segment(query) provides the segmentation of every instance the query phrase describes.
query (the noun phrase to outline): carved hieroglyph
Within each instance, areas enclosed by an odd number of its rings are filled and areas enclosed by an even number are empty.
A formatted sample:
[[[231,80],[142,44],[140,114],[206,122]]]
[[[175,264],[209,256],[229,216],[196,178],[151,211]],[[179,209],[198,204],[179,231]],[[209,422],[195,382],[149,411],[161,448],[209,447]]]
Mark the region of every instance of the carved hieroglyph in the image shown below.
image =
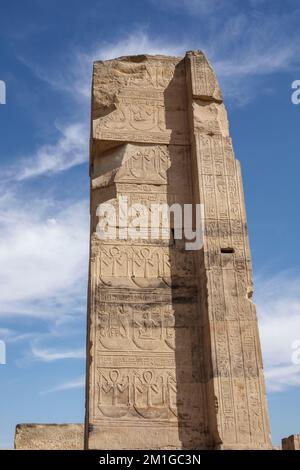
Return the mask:
[[[90,177],[91,181],[91,246],[90,257],[87,359],[87,398],[85,446],[91,449],[262,449],[271,447],[262,363],[255,308],[251,300],[252,290],[251,263],[239,163],[235,159],[228,130],[227,115],[213,70],[201,52],[188,52],[184,58],[157,56],[135,56],[95,63],[93,73]],[[108,202],[116,206],[124,196],[130,204],[142,203],[147,207],[154,203],[204,204],[204,246],[198,251],[186,251],[183,240],[174,240],[171,232],[168,239],[131,239],[100,240],[95,233],[98,220],[96,211],[99,204]]]

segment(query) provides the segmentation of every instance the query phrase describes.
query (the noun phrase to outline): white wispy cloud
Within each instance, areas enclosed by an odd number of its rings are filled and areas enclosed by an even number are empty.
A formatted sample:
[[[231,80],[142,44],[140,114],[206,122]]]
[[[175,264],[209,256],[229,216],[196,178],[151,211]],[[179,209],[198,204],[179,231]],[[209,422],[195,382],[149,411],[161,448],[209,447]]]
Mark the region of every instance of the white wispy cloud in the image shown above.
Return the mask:
[[[273,276],[259,275],[256,280],[256,299],[259,318],[259,323],[266,378],[269,391],[277,392],[282,391],[292,386],[300,386],[300,364],[294,364],[292,359],[295,352],[295,342],[300,341],[300,277],[297,273],[289,272],[284,272]]]
[[[290,365],[288,366],[281,366],[271,367],[266,369],[265,374],[268,390],[271,392],[282,392],[292,387],[300,387],[300,365]]]
[[[0,294],[1,300],[0,315],[16,314],[36,316],[42,318],[58,316],[62,312],[76,314],[85,301],[85,278],[87,270],[88,254],[88,204],[84,201],[70,203],[65,207],[56,207],[57,202],[42,199],[32,200],[21,199],[23,197],[6,194],[0,201]]]
[[[72,380],[61,383],[48,389],[43,391],[42,393],[44,394],[49,393],[64,391],[73,389],[82,388],[85,386],[85,376],[81,376]]]
[[[249,103],[259,95],[268,94],[275,91],[276,82],[270,77],[275,74],[297,70],[300,64],[300,58],[298,53],[300,45],[300,39],[297,33],[297,24],[300,18],[300,10],[282,15],[277,14],[267,15],[256,13],[245,14],[238,12],[226,19],[222,23],[213,25],[210,34],[204,38],[200,46],[208,55],[217,73],[226,103],[233,105],[243,105]]]
[[[94,60],[106,60],[125,55],[145,54],[156,55],[154,54],[171,55],[175,56],[183,54],[185,51],[185,44],[174,41],[170,41],[167,37],[161,36],[149,35],[146,31],[139,29],[129,34],[129,35],[114,42],[109,43],[109,42],[100,44],[95,50],[92,56]]]
[[[59,360],[72,359],[85,359],[85,351],[83,348],[72,350],[62,350],[60,351],[52,349],[40,349],[34,346],[31,350],[34,360],[45,362],[51,362]]]
[[[212,52],[216,57],[220,73],[231,76],[268,74],[289,69],[299,63],[299,57],[297,50],[300,40],[294,27],[299,20],[300,14],[299,10],[283,15],[274,14],[270,15],[255,14],[249,15],[239,13],[228,19],[217,33],[215,46],[210,42],[210,48]]]
[[[6,176],[14,179],[20,181],[46,174],[52,174],[67,170],[77,165],[87,161],[88,151],[89,128],[87,122],[68,123],[61,127],[56,126],[59,136],[57,140],[53,143],[45,143],[38,148],[33,154],[19,160],[17,166],[9,169]]]
[[[25,341],[27,341],[35,337],[35,333],[31,332],[32,333],[22,333],[16,330],[9,328],[0,328],[0,340],[4,341],[7,343],[15,343]]]

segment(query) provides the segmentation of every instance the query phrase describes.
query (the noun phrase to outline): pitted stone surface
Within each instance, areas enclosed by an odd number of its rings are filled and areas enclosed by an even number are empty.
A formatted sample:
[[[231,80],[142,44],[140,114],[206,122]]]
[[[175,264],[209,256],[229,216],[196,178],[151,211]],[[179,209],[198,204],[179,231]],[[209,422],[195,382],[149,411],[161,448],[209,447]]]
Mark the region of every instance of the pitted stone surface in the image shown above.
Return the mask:
[[[19,424],[16,426],[15,441],[15,450],[78,450],[83,449],[84,441],[83,435],[84,433],[84,428],[83,424]]]

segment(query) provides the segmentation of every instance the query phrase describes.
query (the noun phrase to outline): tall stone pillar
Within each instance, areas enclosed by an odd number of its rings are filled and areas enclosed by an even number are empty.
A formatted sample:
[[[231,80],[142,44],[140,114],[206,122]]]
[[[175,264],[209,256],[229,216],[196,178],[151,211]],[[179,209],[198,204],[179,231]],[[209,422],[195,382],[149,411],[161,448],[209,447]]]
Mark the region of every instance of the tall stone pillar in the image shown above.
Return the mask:
[[[91,226],[87,358],[86,449],[257,449],[270,448],[269,428],[259,340],[255,308],[251,300],[252,288],[251,264],[239,166],[233,154],[226,113],[214,73],[202,52],[188,52],[185,58],[158,56],[135,56],[95,63],[93,72],[90,176],[91,180]],[[161,232],[161,220],[155,228],[142,221],[140,228],[140,239],[133,239],[131,229],[133,221],[146,207],[148,215],[154,212],[153,204],[177,207],[200,204],[204,214],[204,244],[196,250],[187,249],[187,239],[177,237],[180,220],[173,218],[167,234]],[[115,207],[116,218],[107,219],[106,233],[111,233],[107,239],[98,235],[104,212],[108,207]]]

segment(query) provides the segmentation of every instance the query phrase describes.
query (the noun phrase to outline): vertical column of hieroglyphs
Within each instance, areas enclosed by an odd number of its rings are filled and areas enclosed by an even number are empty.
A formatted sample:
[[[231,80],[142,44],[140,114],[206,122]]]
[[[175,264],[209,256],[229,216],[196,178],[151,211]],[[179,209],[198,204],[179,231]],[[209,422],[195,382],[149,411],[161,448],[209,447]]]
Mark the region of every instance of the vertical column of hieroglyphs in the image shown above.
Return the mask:
[[[216,448],[270,448],[269,427],[261,355],[255,307],[251,300],[252,290],[251,262],[249,249],[239,163],[234,157],[231,140],[228,129],[227,113],[224,107],[220,90],[213,71],[202,52],[191,52],[186,55],[187,76],[190,112],[191,139],[194,169],[194,186],[198,188],[198,199],[204,206],[205,220],[204,224],[205,230],[202,271],[200,271],[201,295],[206,300],[202,304],[202,319],[208,321],[205,330],[211,362],[211,371],[208,364],[208,392],[211,404],[214,397],[215,422],[210,416],[210,433],[214,438]]]
[[[98,220],[96,210],[100,203],[108,203],[116,207],[117,216],[120,200],[129,206],[140,204],[149,209],[151,204],[192,203],[189,134],[187,127],[187,113],[185,63],[182,59],[157,56],[136,56],[95,63],[93,78],[91,161],[91,239],[88,329],[86,447],[99,449],[166,448],[204,448],[207,444],[207,426],[202,369],[203,360],[198,323],[199,310],[197,300],[194,253],[184,250],[184,240],[174,240],[171,229],[166,240],[161,236],[132,240],[127,230],[130,223],[127,218],[112,223],[117,227],[116,239],[100,240],[96,232]],[[140,229],[145,233],[150,229],[145,225]],[[137,212],[143,209],[136,207]]]

